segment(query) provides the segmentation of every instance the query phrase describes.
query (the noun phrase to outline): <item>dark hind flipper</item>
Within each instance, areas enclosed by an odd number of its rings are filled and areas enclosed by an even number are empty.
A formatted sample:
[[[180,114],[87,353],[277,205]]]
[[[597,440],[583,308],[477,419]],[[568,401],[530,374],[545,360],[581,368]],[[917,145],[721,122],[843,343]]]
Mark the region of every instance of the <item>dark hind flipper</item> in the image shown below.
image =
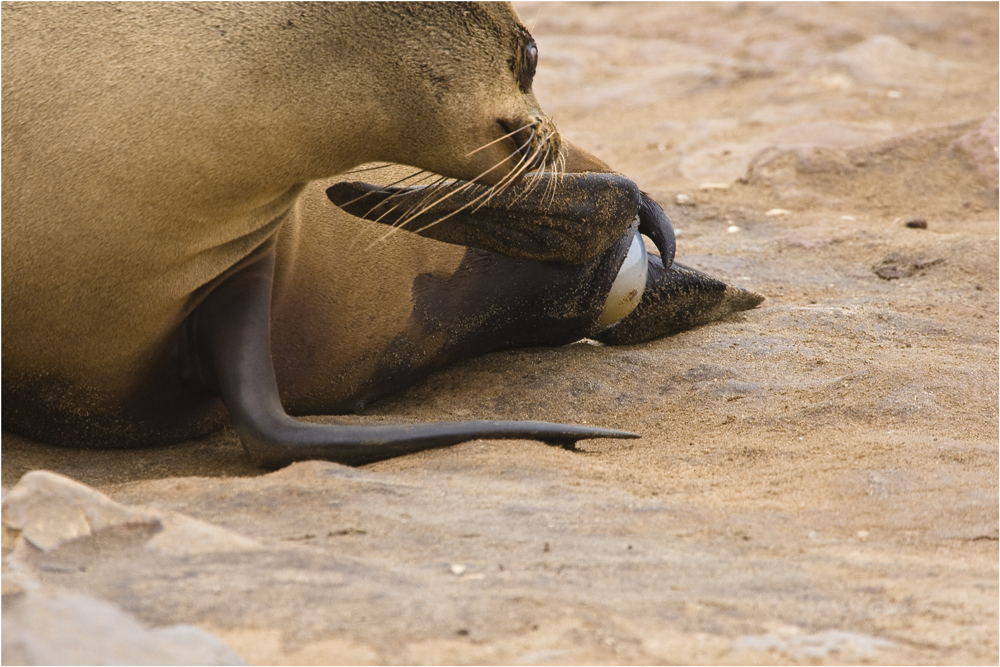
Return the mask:
[[[765,299],[760,295],[725,283],[693,269],[675,263],[666,270],[660,257],[651,254],[648,258],[648,271],[645,291],[636,309],[620,322],[596,335],[596,339],[607,344],[633,344],[678,333],[719,319],[729,314],[754,308]]]
[[[355,465],[476,439],[525,438],[571,447],[578,440],[603,437],[634,438],[639,435],[615,430],[540,422],[480,421],[381,426],[334,426],[302,422],[287,415],[280,401],[270,350],[270,303],[275,254],[273,246],[263,248],[218,285],[186,320],[181,348],[182,364],[188,378],[217,393],[228,410],[235,429],[249,455],[260,466],[277,467],[299,460],[322,459]]]
[[[639,231],[651,239],[659,250],[660,256],[649,254],[647,263],[648,270],[645,290],[635,310],[616,324],[594,335],[596,339],[607,344],[633,344],[678,333],[719,319],[729,314],[754,308],[764,300],[763,296],[730,285],[698,271],[673,262],[675,250],[675,235],[669,220],[659,205],[645,193],[641,193],[639,212]]]

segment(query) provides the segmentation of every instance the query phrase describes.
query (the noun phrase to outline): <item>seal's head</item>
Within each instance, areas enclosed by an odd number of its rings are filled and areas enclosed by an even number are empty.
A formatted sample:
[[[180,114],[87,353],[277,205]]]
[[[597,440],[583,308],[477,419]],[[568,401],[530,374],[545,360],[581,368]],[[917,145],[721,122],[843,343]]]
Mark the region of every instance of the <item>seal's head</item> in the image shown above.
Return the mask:
[[[542,112],[531,88],[538,59],[538,47],[510,5],[503,3],[385,3],[379,7],[385,32],[397,36],[372,48],[372,85],[391,95],[394,103],[379,105],[395,138],[376,159],[416,166],[449,177],[491,185],[507,180],[515,181],[527,172],[559,165],[561,140],[551,120]]]

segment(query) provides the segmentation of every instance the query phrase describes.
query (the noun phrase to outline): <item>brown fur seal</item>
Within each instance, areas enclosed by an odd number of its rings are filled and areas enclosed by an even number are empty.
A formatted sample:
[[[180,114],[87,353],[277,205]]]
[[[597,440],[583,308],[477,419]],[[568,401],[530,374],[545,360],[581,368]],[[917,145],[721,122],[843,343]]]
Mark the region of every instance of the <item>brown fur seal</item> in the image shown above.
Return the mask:
[[[375,159],[409,164],[446,176],[496,187],[566,159],[568,171],[606,171],[601,162],[561,141],[530,92],[537,50],[508,5],[335,3],[308,4],[191,4],[31,4],[3,6],[3,314],[3,415],[5,428],[41,440],[66,445],[129,446],[186,439],[217,429],[228,414],[251,457],[268,466],[311,457],[358,463],[477,438],[528,437],[563,444],[590,437],[630,437],[618,431],[533,422],[470,422],[384,427],[334,427],[297,422],[285,413],[330,412],[406,383],[449,359],[498,347],[496,339],[476,331],[453,335],[444,324],[429,332],[411,325],[424,297],[455,300],[456,275],[523,271],[540,309],[551,296],[544,287],[572,283],[590,318],[624,251],[607,240],[623,236],[629,220],[587,226],[574,232],[603,240],[554,249],[551,262],[517,258],[519,240],[489,233],[476,250],[400,234],[385,240],[367,271],[358,264],[340,214],[311,183]],[[627,184],[608,175],[602,182],[620,202],[630,198]],[[379,306],[375,315],[356,304],[374,289]],[[495,288],[488,303],[496,311],[511,295]],[[490,253],[468,269],[469,253]],[[485,313],[453,318],[458,326]],[[446,302],[428,312],[449,312]]]

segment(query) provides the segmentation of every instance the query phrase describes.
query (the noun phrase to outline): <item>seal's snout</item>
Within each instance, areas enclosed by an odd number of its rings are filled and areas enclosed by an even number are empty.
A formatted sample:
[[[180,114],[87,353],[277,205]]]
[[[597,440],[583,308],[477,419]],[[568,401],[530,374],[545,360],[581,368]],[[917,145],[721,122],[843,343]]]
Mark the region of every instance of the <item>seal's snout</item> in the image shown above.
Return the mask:
[[[506,139],[506,145],[511,151],[507,159],[510,169],[506,178],[512,184],[519,182],[525,174],[535,171],[565,171],[561,136],[554,124],[548,117],[539,115],[525,120],[498,119],[497,124]]]

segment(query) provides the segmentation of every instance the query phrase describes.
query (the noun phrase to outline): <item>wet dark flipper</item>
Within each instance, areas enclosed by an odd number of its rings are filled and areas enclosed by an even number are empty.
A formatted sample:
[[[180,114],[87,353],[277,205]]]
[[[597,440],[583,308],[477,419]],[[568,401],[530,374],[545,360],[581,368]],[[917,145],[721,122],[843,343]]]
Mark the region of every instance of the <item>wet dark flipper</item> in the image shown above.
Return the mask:
[[[594,336],[599,341],[613,345],[634,344],[678,333],[722,318],[730,314],[754,308],[764,300],[763,296],[731,285],[688,267],[675,263],[668,269],[664,269],[662,259],[650,254],[646,288],[639,304],[633,312],[617,324]]]
[[[764,300],[761,296],[732,286],[693,269],[673,263],[676,246],[674,231],[662,208],[645,193],[641,193],[638,215],[638,231],[653,241],[660,255],[647,255],[645,288],[634,310],[617,323],[591,335],[596,339],[609,344],[632,344],[678,333],[721,318],[731,313],[753,308]]]
[[[577,265],[587,263],[620,240],[632,222],[640,205],[640,193],[636,184],[622,174],[607,173],[553,174],[541,173],[527,176],[522,182],[498,192],[477,184],[461,183],[435,188],[381,187],[360,182],[339,182],[327,189],[327,198],[352,215],[403,229],[444,242],[493,251],[505,256]]]
[[[615,430],[542,422],[478,421],[380,426],[341,426],[306,423],[288,416],[281,404],[270,352],[270,299],[275,256],[273,247],[264,248],[215,288],[186,320],[181,348],[182,364],[187,378],[218,394],[229,412],[233,425],[248,453],[258,465],[275,468],[298,460],[322,459],[355,465],[477,439],[534,439],[567,447],[582,439],[610,437],[635,439],[635,434]]]

